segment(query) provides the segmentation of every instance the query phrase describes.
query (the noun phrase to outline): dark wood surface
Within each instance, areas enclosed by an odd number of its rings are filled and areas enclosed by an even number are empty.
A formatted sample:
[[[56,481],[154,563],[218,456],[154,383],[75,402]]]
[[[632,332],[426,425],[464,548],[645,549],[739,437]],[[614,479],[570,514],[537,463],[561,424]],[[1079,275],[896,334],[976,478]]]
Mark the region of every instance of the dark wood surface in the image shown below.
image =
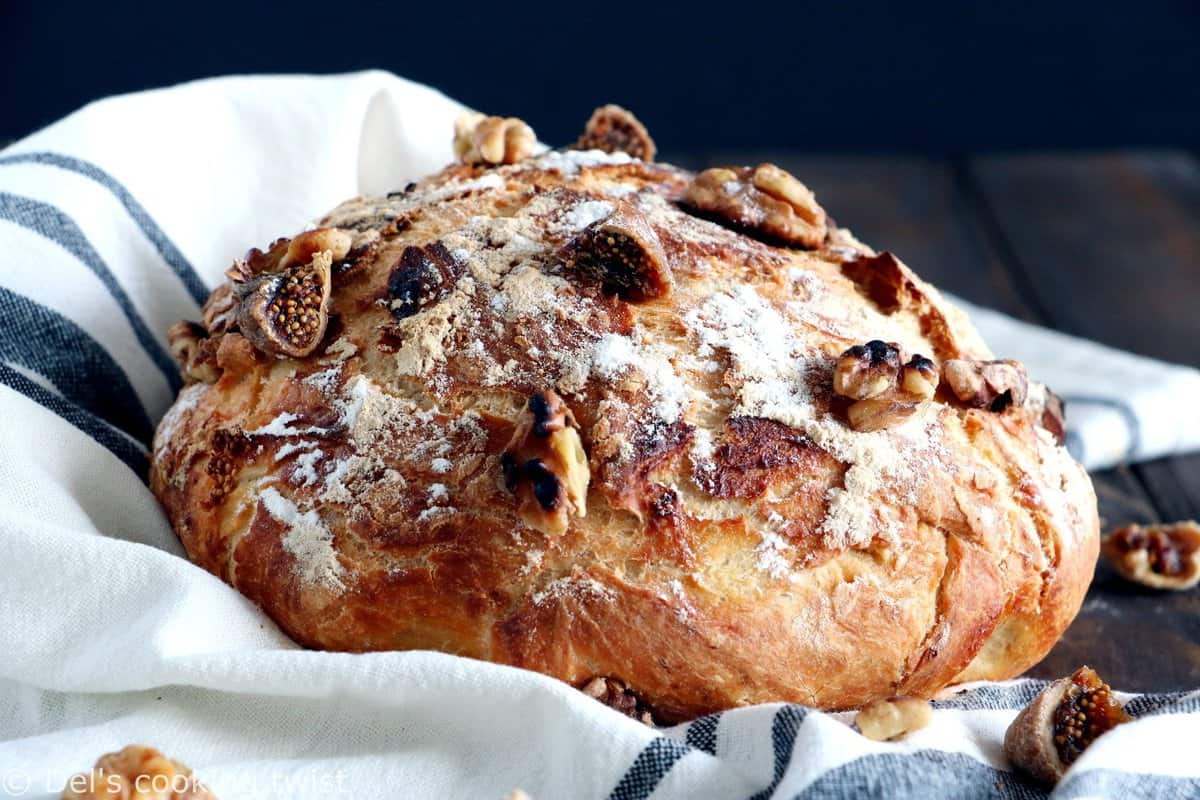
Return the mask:
[[[877,157],[787,157],[777,153],[714,153],[678,160],[690,167],[772,161],[786,168],[812,188],[830,215],[874,247],[893,251],[924,277],[943,289],[1026,320],[1150,356],[1197,366],[1200,360],[1200,162],[1187,153],[1162,151],[1076,155],[1034,155],[944,159]],[[1130,691],[1163,691],[1200,688],[1200,589],[1184,593],[1155,592],[1125,583],[1101,562],[1079,617],[1044,661],[1029,673],[1036,677],[1059,677],[1087,662],[1117,688]],[[1200,454],[1162,459],[1093,473],[1104,530],[1126,523],[1200,519]],[[1200,397],[1190,422],[1200,426]]]

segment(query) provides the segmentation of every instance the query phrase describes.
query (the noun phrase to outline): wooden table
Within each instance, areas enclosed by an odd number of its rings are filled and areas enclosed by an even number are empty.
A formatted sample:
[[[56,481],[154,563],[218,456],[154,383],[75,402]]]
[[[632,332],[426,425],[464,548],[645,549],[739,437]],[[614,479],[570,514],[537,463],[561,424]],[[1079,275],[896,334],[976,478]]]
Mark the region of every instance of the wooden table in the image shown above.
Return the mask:
[[[1150,356],[1193,365],[1200,364],[1200,162],[1188,154],[1168,151],[1108,154],[995,156],[953,159],[878,157],[789,157],[777,152],[708,153],[675,162],[690,167],[771,161],[791,171],[815,191],[825,209],[871,246],[893,251],[921,275],[943,289],[1026,320]],[[1115,687],[1127,691],[1161,691],[1200,688],[1200,589],[1185,593],[1159,593],[1129,585],[1101,563],[1080,615],[1048,657],[1029,673],[1035,677],[1060,677],[1087,662]],[[1104,530],[1126,523],[1200,519],[1200,453],[1125,466],[1093,474]],[[1200,398],[1196,398],[1192,424],[1200,424]]]

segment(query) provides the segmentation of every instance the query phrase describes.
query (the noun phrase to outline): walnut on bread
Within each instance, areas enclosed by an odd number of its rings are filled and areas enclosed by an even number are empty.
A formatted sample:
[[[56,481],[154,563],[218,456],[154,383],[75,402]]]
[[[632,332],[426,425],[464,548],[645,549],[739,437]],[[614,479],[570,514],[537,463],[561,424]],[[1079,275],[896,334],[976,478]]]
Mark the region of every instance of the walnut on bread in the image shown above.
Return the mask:
[[[896,343],[871,340],[864,344],[851,347],[839,356],[834,365],[833,388],[836,394],[854,401],[847,409],[847,418],[851,428],[861,432],[877,431],[898,425],[910,418],[933,398],[939,382],[936,364],[918,353],[902,365],[901,350]]]
[[[581,148],[528,153],[533,134],[503,120],[459,126],[461,162],[385,196],[349,199],[317,222],[317,230],[246,253],[205,306],[203,328],[178,329],[175,348],[193,377],[155,434],[150,482],[191,559],[238,588],[303,646],[346,651],[428,648],[535,670],[577,687],[610,675],[591,690],[670,722],[753,702],[788,701],[829,709],[858,709],[895,696],[927,698],[952,682],[1013,677],[1041,659],[1077,612],[1094,568],[1099,543],[1095,499],[1087,475],[1047,431],[1048,395],[1030,381],[1027,400],[995,413],[966,404],[939,373],[945,363],[987,364],[995,359],[966,318],[894,255],[872,251],[843,227],[834,229],[803,183],[770,165],[701,174],[646,160],[649,148],[627,118],[610,109],[598,114]],[[1015,388],[984,375],[985,388],[998,396]]]
[[[500,458],[505,487],[518,498],[520,516],[530,527],[552,536],[564,534],[572,518],[585,517],[587,512],[587,490],[590,479],[587,455],[580,440],[574,416],[557,393],[548,390],[530,395],[527,407],[528,413],[524,415]]]
[[[1024,366],[1018,362],[1010,360],[984,360],[948,359],[943,365],[944,376],[954,395],[965,405],[976,408],[984,408],[998,412],[1013,406],[1024,406],[1027,397],[1028,383]]]
[[[826,214],[809,189],[789,173],[773,164],[764,163],[754,167],[719,167],[707,169],[696,176],[687,189],[684,202],[699,211],[755,235],[794,246],[812,248],[820,247],[826,236]]]
[[[537,143],[535,132],[521,119],[488,116],[475,112],[465,112],[455,121],[454,152],[463,164],[488,164],[492,165],[517,163],[531,155]]]

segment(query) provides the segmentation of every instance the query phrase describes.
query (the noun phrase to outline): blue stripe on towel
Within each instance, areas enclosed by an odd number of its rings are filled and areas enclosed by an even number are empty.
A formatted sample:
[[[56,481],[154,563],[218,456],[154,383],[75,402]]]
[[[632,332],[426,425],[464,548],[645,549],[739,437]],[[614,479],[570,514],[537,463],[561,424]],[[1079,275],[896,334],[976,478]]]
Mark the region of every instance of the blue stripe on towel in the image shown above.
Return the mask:
[[[752,796],[750,800],[765,800],[771,798],[782,779],[791,760],[794,746],[801,724],[809,711],[802,706],[786,705],[778,710],[772,722],[772,742],[774,754],[774,765],[772,781],[767,787]]]
[[[640,753],[609,796],[609,800],[643,800],[650,795],[678,760],[691,751],[689,747],[662,736],[652,740]]]
[[[685,737],[686,745],[711,755],[716,753],[716,732],[722,715],[718,713],[697,719],[689,724]]]
[[[46,389],[5,364],[0,363],[0,383],[17,391],[56,414],[105,447],[144,481],[148,471],[148,455],[136,442],[102,420],[62,397]]]
[[[67,250],[97,275],[119,306],[143,348],[162,373],[173,392],[179,392],[182,382],[174,361],[137,312],[130,299],[99,255],[72,219],[56,207],[37,200],[0,192],[0,219],[8,220],[44,237]]]
[[[191,264],[144,208],[123,185],[109,174],[92,163],[78,158],[50,152],[29,152],[0,157],[0,165],[27,163],[44,164],[77,173],[94,181],[112,193],[183,284],[198,306],[203,305],[210,292]]]
[[[42,376],[71,404],[121,430],[142,443],[149,444],[153,429],[146,412],[122,369],[103,347],[84,330],[55,311],[0,286],[0,317],[4,322],[0,327],[0,361],[18,365]]]

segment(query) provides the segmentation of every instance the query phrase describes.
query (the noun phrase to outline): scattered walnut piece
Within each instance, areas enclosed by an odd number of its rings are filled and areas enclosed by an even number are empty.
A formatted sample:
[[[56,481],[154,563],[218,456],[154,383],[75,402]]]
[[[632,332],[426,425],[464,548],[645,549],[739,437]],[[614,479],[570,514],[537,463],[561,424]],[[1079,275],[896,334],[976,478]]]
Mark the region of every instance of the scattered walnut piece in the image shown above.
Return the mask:
[[[1155,589],[1186,590],[1200,584],[1200,524],[1188,521],[1175,523],[1144,526],[1133,524],[1115,530],[1106,537],[1102,546],[1102,552],[1113,567],[1126,579]]]
[[[761,164],[755,168],[718,167],[706,170],[697,175],[686,191],[685,204],[706,215],[758,235],[767,240],[807,248],[819,248],[826,237],[826,213],[816,202],[812,192],[789,173],[772,164]]]
[[[932,710],[928,701],[912,697],[902,696],[877,701],[861,709],[855,717],[855,722],[862,734],[869,739],[880,741],[896,739],[927,726],[932,718]]]
[[[1068,678],[1059,679],[1048,686],[1016,717],[1007,730],[1004,742],[1004,752],[1013,765],[1037,779],[1049,784],[1056,783],[1079,756],[1100,735],[1131,719],[1109,688],[1090,667],[1083,666]]]
[[[463,164],[514,164],[530,156],[536,144],[536,136],[531,128],[520,119],[486,116],[477,112],[465,112],[455,121],[454,152]]]
[[[588,460],[578,433],[573,415],[556,393],[550,390],[531,395],[527,408],[501,458],[505,487],[518,497],[518,510],[524,522],[531,527],[549,535],[558,536],[566,531],[571,517],[586,517],[586,499],[590,476]]]
[[[630,301],[642,301],[664,297],[672,290],[674,282],[667,255],[655,231],[643,214],[635,208],[623,205],[611,215],[588,226],[564,248],[561,257],[565,266],[598,280],[606,290]]]
[[[656,146],[643,124],[630,112],[619,106],[610,104],[595,109],[574,149],[583,150],[595,149],[607,152],[624,152],[633,157],[646,162],[652,162],[656,153]]]
[[[167,332],[168,345],[179,366],[181,374],[187,382],[215,383],[221,376],[216,361],[216,344],[209,338],[206,329],[197,323],[189,321],[178,321]]]
[[[874,340],[847,349],[834,363],[833,386],[835,393],[854,401],[846,410],[850,428],[860,432],[876,431],[896,426],[912,416],[931,400],[938,386],[938,372],[935,364],[924,356],[916,355],[902,365],[903,356],[898,344]]]
[[[633,692],[621,681],[607,677],[595,677],[580,688],[582,692],[626,716],[652,726],[654,725],[653,717]]]
[[[82,773],[70,778],[62,794],[63,800],[185,800],[217,800],[210,790],[198,781],[187,766],[169,758],[153,748],[131,744],[120,751],[103,755],[90,773]]]
[[[967,406],[1001,412],[1012,406],[1024,406],[1027,397],[1028,383],[1024,366],[1019,362],[1010,360],[982,361],[959,359],[948,359],[942,367],[946,381],[957,398]]]
[[[531,800],[530,796],[524,791],[518,788],[516,788],[509,793],[504,800]]]
[[[308,263],[282,268],[278,271],[258,272],[243,280],[235,280],[234,291],[239,300],[238,326],[242,333],[256,348],[269,355],[303,357],[313,352],[321,342],[328,324],[328,301],[331,289],[332,252],[328,249],[316,253]]]

